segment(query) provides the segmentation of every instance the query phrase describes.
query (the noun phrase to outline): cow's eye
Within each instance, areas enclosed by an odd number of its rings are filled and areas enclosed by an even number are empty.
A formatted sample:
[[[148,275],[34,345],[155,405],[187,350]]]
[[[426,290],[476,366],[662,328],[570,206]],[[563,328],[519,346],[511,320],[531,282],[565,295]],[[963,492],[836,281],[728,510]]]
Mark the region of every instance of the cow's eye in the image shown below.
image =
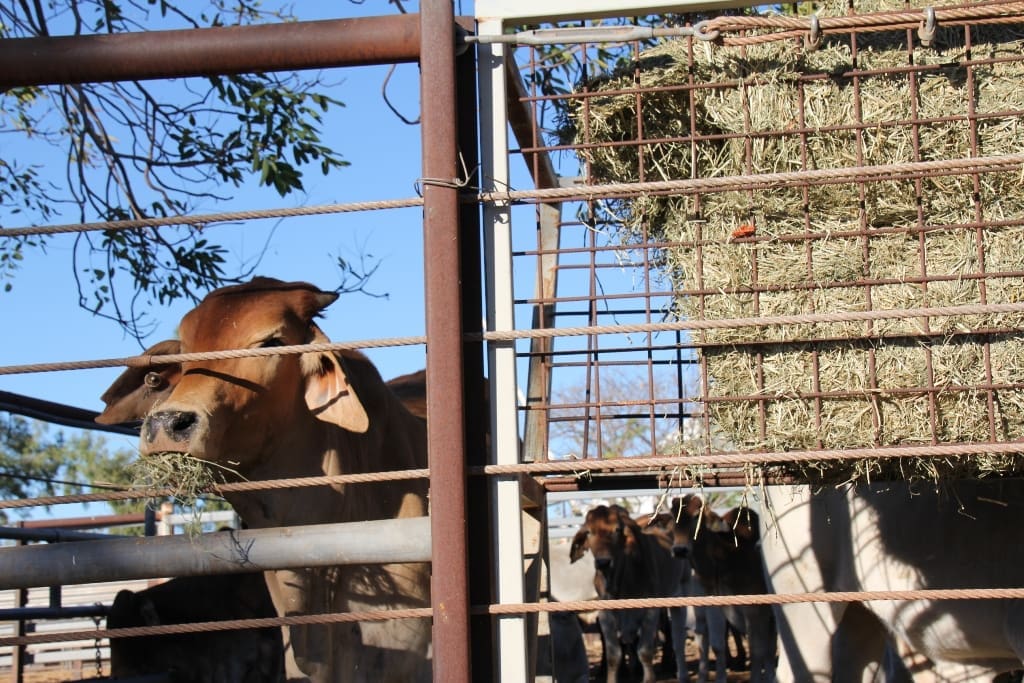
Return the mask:
[[[261,342],[260,347],[264,348],[277,347],[284,346],[285,344],[281,338],[277,337],[272,337],[265,340]]]
[[[160,389],[166,384],[165,379],[159,372],[148,372],[144,377],[144,382],[149,389]]]

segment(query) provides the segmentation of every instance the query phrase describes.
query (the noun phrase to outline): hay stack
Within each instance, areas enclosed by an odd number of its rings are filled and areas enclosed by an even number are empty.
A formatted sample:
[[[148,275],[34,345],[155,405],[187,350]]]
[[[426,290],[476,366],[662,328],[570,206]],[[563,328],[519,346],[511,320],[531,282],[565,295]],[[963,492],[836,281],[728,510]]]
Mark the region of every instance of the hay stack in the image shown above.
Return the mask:
[[[973,69],[973,90],[965,67],[964,29],[940,26],[933,48],[912,47],[913,65],[941,64],[943,68],[917,75],[919,96],[913,102],[907,71],[851,78],[839,75],[854,69],[849,36],[826,37],[818,51],[806,51],[790,40],[738,48],[695,44],[691,66],[687,40],[668,41],[643,53],[629,68],[586,85],[609,95],[574,101],[563,134],[578,144],[635,140],[640,123],[646,140],[689,137],[692,114],[703,141],[581,148],[594,182],[636,182],[641,152],[647,180],[703,178],[971,157],[968,114],[1012,113],[978,122],[976,134],[981,156],[1024,152],[1024,30],[1020,25],[972,28],[971,59],[1010,58]],[[1024,301],[1024,280],[995,273],[1024,271],[1024,228],[990,226],[979,230],[965,226],[977,221],[972,177],[952,175],[913,180],[816,185],[803,190],[791,187],[685,196],[651,196],[608,202],[624,241],[642,233],[679,243],[664,254],[681,319],[714,319]],[[930,444],[934,433],[940,442],[1008,441],[1024,437],[1024,315],[1004,314],[715,330],[700,334],[709,382],[708,409],[720,429],[740,448],[772,451]],[[822,481],[873,476],[974,476],[993,471],[1024,471],[1014,456],[988,456],[954,461],[871,462],[802,466],[800,471]],[[986,221],[1024,216],[1024,184],[1019,173],[984,173],[977,196]],[[858,69],[905,67],[910,63],[904,30],[861,35],[858,44]],[[643,93],[640,122],[635,94],[620,90],[684,85],[721,83],[723,87],[671,88]],[[756,239],[735,241],[730,236],[742,224],[756,224]],[[857,12],[904,8],[904,4],[859,3]],[[819,16],[843,15],[846,3],[823,7]],[[855,88],[864,127],[858,143]],[[994,401],[995,429],[988,421],[988,400]],[[989,353],[994,375],[986,378],[984,355]],[[866,278],[886,282],[868,288],[859,283]],[[988,393],[979,387],[1011,385]],[[915,131],[921,156],[914,156]],[[803,127],[805,136],[785,132]]]

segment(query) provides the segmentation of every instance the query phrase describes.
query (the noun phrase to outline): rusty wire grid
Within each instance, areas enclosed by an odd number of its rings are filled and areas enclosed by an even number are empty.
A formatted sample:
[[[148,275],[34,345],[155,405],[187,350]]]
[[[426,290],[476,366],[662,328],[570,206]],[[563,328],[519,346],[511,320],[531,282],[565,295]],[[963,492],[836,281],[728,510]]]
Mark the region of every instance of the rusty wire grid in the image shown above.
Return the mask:
[[[580,460],[577,476],[551,478],[549,487],[593,486],[583,475],[603,469],[591,463],[627,456],[640,472],[682,470],[680,481],[737,484],[800,478],[800,467],[768,469],[769,479],[752,478],[739,463],[760,464],[833,459],[915,458],[933,447],[938,460],[1001,452],[993,471],[1019,472],[1023,384],[1012,350],[1020,346],[1024,259],[1011,245],[1024,235],[1022,203],[1006,189],[1020,186],[1024,100],[993,96],[993,80],[1024,66],[1020,45],[1024,15],[1020,3],[996,2],[891,11],[849,8],[846,16],[678,16],[676,26],[695,26],[697,35],[624,43],[590,43],[522,48],[521,68],[530,89],[518,99],[541,122],[520,150],[528,164],[539,155],[556,160],[563,187],[505,193],[514,202],[563,202],[558,245],[523,241],[515,255],[518,268],[557,279],[557,293],[519,287],[517,305],[549,311],[552,328],[586,328],[578,337],[556,339],[549,351],[523,350],[521,356],[545,367],[554,387],[549,398],[531,394],[522,412],[545,414],[553,440],[537,459]],[[588,78],[556,89],[537,87],[568,53]],[[857,403],[856,434],[838,436],[844,417],[835,406]],[[901,101],[881,109],[874,88],[893,83]],[[823,204],[842,193],[852,197],[841,222]],[[844,96],[845,120],[828,120],[819,110],[837,105],[837,92]],[[955,302],[979,307],[946,314],[917,307]],[[963,193],[958,211],[940,210],[935,196]],[[780,93],[794,98],[783,116],[764,99]],[[798,419],[807,433],[779,436],[779,423]],[[906,146],[888,156],[874,148],[896,137]],[[1017,131],[1010,147],[996,145],[995,131]],[[783,72],[779,51],[792,52],[796,68]],[[894,382],[885,365],[909,365]],[[945,249],[958,252],[953,267],[940,262]],[[834,261],[838,276],[822,278],[821,267]],[[768,149],[790,153],[771,167]],[[599,28],[601,22],[576,22],[573,29]],[[913,348],[913,357],[892,355],[893,348]],[[881,267],[884,258],[902,262],[898,269]],[[911,403],[923,419],[902,416]],[[614,59],[596,64],[600,48]],[[886,192],[903,193],[892,207]],[[838,366],[854,353],[858,365]],[[957,420],[976,409],[967,426]]]

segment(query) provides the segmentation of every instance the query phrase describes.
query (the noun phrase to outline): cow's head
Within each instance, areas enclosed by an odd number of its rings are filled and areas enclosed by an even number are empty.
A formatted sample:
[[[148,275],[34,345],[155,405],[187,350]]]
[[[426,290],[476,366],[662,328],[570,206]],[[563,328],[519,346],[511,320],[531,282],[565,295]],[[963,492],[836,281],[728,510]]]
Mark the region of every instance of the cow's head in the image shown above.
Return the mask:
[[[302,433],[301,425],[315,418],[357,433],[368,430],[368,417],[345,372],[340,355],[330,352],[312,352],[303,354],[214,359],[188,362],[177,366],[164,366],[169,387],[131,401],[130,383],[112,395],[117,383],[103,396],[109,405],[103,415],[122,417],[133,409],[146,409],[140,444],[142,455],[176,451],[243,470],[262,459],[269,451],[289,448],[288,440]],[[321,291],[308,283],[287,283],[267,278],[257,278],[248,283],[215,290],[181,320],[178,343],[181,354],[276,347],[329,341],[312,320],[337,299],[337,293]]]
[[[689,541],[687,528],[681,524],[675,514],[667,512],[662,512],[654,514],[638,517],[637,522],[647,531],[656,530],[662,533],[668,544],[672,555],[679,559],[686,559],[688,555]]]
[[[689,494],[672,501],[672,515],[683,532],[684,546],[673,545],[673,553],[678,557],[687,556],[692,550],[694,542],[701,541],[703,551],[716,561],[724,561],[734,552],[740,542],[756,543],[759,537],[757,514],[748,508],[734,508],[724,515],[720,515],[708,507],[701,496],[694,494]]]
[[[613,573],[620,571],[638,552],[638,540],[642,531],[637,522],[631,518],[627,510],[619,505],[599,505],[588,511],[583,524],[575,536],[570,547],[570,561],[578,561],[588,549],[594,558],[594,565],[606,583],[611,580]]]

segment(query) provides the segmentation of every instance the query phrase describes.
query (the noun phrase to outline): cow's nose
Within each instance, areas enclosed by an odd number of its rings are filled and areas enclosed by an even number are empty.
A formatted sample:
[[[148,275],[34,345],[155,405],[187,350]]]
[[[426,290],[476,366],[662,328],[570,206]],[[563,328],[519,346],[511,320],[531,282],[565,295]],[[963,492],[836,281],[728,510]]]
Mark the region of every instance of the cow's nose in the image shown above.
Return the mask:
[[[191,436],[199,419],[195,412],[187,411],[160,411],[149,416],[145,422],[146,438],[152,443],[161,432],[176,443],[188,440]]]
[[[611,558],[605,557],[599,557],[594,560],[596,569],[604,571],[610,568],[612,562]]]
[[[671,551],[672,549],[672,555],[676,558],[683,559],[687,559],[689,554],[689,547],[685,545],[673,545]]]

